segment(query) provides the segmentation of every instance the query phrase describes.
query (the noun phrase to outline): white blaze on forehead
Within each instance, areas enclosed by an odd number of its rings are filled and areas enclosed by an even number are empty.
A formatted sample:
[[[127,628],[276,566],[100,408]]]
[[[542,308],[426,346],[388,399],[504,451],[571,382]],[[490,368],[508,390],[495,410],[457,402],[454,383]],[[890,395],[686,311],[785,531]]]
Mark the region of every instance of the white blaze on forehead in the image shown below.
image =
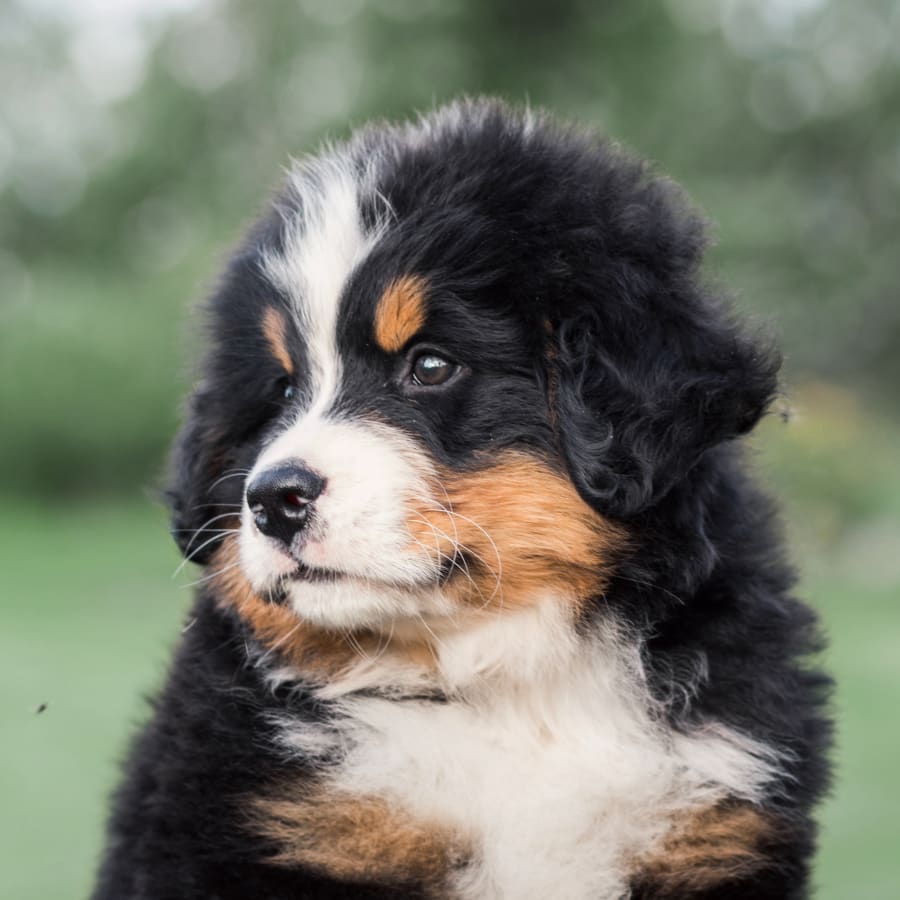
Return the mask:
[[[341,296],[351,274],[369,252],[384,230],[378,225],[367,233],[364,228],[360,211],[360,179],[368,181],[371,174],[359,172],[350,160],[334,155],[298,164],[290,176],[290,189],[296,196],[300,207],[285,214],[284,246],[280,252],[270,251],[263,254],[263,272],[289,300],[300,331],[306,342],[309,361],[309,401],[317,412],[325,412],[337,392],[341,378],[341,363],[337,348],[336,329]]]

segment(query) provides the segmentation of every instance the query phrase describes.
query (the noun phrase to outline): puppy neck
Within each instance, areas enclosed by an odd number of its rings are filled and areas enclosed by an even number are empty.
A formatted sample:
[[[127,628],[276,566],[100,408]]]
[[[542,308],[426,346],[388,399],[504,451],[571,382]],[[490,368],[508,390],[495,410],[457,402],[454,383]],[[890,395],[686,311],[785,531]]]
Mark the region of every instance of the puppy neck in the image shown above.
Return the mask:
[[[316,681],[313,690],[321,699],[337,699],[363,692],[375,692],[398,698],[431,694],[446,698],[476,701],[502,693],[527,693],[529,689],[564,682],[586,650],[583,639],[576,631],[573,606],[557,597],[548,597],[528,606],[511,610],[469,611],[451,619],[397,623],[387,628],[387,633],[364,644],[356,640],[359,651],[343,670]],[[277,682],[292,680],[310,682],[307,674],[288,667],[275,670],[273,676]]]

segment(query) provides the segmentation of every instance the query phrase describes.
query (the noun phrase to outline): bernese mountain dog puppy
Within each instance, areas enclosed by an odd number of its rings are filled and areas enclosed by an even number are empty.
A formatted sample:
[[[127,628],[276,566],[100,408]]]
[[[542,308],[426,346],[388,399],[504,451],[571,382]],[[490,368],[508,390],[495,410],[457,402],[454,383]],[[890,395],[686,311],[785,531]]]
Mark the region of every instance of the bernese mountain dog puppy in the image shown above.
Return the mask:
[[[167,681],[130,755],[114,804],[95,900],[300,900],[304,898],[480,898],[581,900],[806,897],[815,830],[811,809],[827,785],[828,681],[808,660],[819,645],[815,616],[794,596],[772,505],[750,479],[737,438],[751,430],[774,398],[779,359],[770,342],[742,327],[700,272],[705,225],[673,185],[595,135],[495,101],[462,101],[405,125],[376,125],[292,168],[283,189],[232,257],[208,305],[209,345],[172,458],[169,494],[176,538],[187,557],[207,567]]]

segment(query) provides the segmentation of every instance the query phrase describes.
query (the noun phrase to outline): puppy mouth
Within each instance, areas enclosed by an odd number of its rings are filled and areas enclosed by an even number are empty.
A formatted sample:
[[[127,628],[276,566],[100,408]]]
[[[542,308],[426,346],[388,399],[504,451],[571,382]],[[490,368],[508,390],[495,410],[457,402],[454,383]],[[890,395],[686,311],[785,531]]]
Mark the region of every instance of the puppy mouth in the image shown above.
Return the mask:
[[[324,584],[347,580],[351,576],[347,573],[338,569],[320,567],[306,563],[300,557],[306,542],[295,542],[293,547],[278,546],[276,555],[278,562],[274,564],[272,574],[283,585],[293,582],[320,583]]]
[[[289,603],[289,586],[298,584],[321,585],[336,584],[346,580],[350,577],[339,571],[322,569],[297,562],[295,568],[289,572],[281,574],[276,583],[263,591],[263,595],[268,601],[280,605]]]
[[[344,573],[336,570],[327,569],[323,569],[308,565],[302,562],[298,562],[297,567],[293,572],[286,576],[287,580],[314,583],[332,583],[345,580],[348,576]]]
[[[467,573],[476,563],[467,560],[460,554],[442,558],[434,571],[416,580],[385,578],[383,574],[367,574],[317,566],[299,559],[298,547],[292,553],[285,548],[281,548],[282,563],[272,573],[272,580],[265,592],[270,599],[280,601],[285,599],[292,586],[309,585],[319,586],[356,584],[372,586],[377,584],[396,589],[419,589],[428,585],[445,585],[461,573]]]
[[[325,569],[308,565],[298,560],[296,569],[285,576],[285,580],[316,583],[333,583],[350,580],[361,577],[333,569]],[[437,581],[443,584],[450,580],[463,567],[457,558],[442,560],[437,575]],[[395,582],[386,582],[391,584]]]

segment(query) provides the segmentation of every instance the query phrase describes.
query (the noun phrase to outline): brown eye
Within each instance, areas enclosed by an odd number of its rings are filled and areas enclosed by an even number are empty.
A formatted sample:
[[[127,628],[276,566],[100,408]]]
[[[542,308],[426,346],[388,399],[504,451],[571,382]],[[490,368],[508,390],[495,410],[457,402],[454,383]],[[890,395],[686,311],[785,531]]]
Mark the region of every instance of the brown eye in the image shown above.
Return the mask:
[[[412,378],[414,383],[421,386],[436,386],[444,384],[457,373],[460,367],[433,353],[424,353],[417,357],[412,368]]]
[[[275,384],[275,391],[284,401],[292,401],[296,395],[296,390],[289,378],[285,376],[277,380]]]

